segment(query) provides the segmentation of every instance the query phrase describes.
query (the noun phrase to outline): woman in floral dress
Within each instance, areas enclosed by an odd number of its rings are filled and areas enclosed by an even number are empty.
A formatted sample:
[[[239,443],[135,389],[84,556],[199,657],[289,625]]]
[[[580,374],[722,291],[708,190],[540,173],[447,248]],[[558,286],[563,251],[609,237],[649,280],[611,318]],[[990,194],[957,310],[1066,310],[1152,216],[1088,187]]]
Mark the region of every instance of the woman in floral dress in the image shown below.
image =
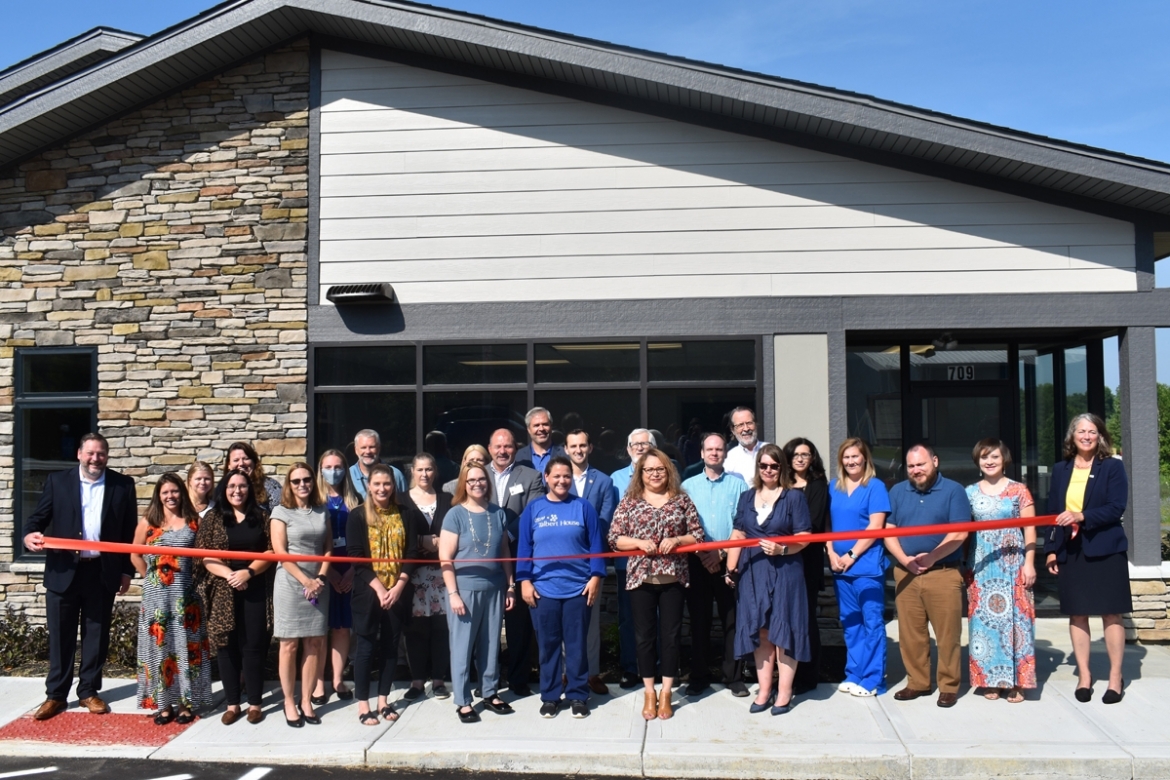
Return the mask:
[[[968,568],[970,678],[972,686],[990,700],[1003,698],[1012,703],[1024,702],[1023,690],[1036,688],[1034,641],[1035,608],[1034,603],[1036,528],[1030,526],[974,533]],[[1011,464],[1010,451],[1000,440],[989,438],[980,441],[973,450],[973,458],[984,478],[966,489],[975,522],[1036,516],[1032,497],[1026,486],[1005,476],[1005,468]]]
[[[210,703],[211,694],[209,658],[201,607],[194,594],[193,558],[173,555],[134,554],[131,561],[144,579],[138,629],[137,671],[138,675],[137,701],[140,708],[157,710],[154,723],[165,726],[173,720],[186,725],[195,719],[194,710]],[[136,531],[134,544],[168,547],[193,547],[199,519],[189,500],[183,480],[177,474],[168,473],[159,478],[150,504]]]

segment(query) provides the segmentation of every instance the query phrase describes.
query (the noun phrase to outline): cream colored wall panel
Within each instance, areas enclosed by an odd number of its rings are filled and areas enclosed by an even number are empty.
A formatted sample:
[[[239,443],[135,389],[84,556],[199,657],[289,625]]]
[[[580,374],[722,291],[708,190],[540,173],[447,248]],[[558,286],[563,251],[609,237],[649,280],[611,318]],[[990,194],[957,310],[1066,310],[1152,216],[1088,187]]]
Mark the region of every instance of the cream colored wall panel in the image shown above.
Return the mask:
[[[832,461],[835,454],[830,451],[829,392],[829,359],[827,334],[787,334],[774,336],[774,374],[775,402],[773,422],[775,441],[781,445],[796,437],[809,438],[817,447],[824,461]]]
[[[321,133],[367,132],[371,131],[390,132],[471,128],[521,128],[546,125],[578,125],[644,123],[669,124],[669,120],[607,107],[576,102],[526,105],[456,107],[425,113],[390,108],[372,107],[366,110],[341,112],[323,111],[321,119]],[[827,159],[829,155],[818,155]]]
[[[1134,230],[1130,224],[997,192],[774,142],[439,72],[325,51],[323,61],[320,254],[322,282],[390,281],[403,301],[522,300],[531,288],[535,299],[550,297],[676,297],[726,295],[841,295],[1134,289]],[[548,287],[549,268],[556,268],[562,283]]]
[[[853,251],[986,248],[1019,245],[1043,248],[1069,258],[1068,243],[1090,232],[1079,226],[990,226],[979,234],[935,229],[930,227],[761,230],[720,231],[714,230],[638,233],[599,233],[454,236],[445,237],[322,241],[354,260],[469,257],[504,258],[532,255],[548,256],[629,254],[664,255],[709,252]]]
[[[370,275],[380,281],[423,282],[430,280],[520,280],[555,275],[573,279],[627,275],[633,277],[709,275],[717,271],[730,274],[800,274],[915,273],[921,276],[904,292],[911,294],[934,292],[933,273],[969,270],[973,267],[992,272],[1023,270],[1063,271],[1070,267],[1068,258],[1062,254],[1015,247],[995,249],[840,252],[710,253],[664,255],[548,256],[514,257],[507,264],[479,258],[402,259],[357,261],[340,250],[336,241],[322,246],[321,279],[333,284],[357,282]]]
[[[489,302],[518,303],[563,300],[694,298],[775,295],[815,296],[904,295],[914,287],[919,274],[813,274],[782,276],[772,280],[766,275],[734,275],[722,273],[708,276],[606,277],[575,279],[570,283],[560,280],[554,285],[547,278],[497,281],[463,280],[395,283],[391,280],[365,277],[361,281],[389,281],[393,283],[397,298],[403,304],[428,303]],[[1055,287],[1050,292],[1131,291],[1135,289],[1133,274],[1113,269],[1069,271],[1056,277],[1059,284],[1051,285],[1054,276],[1046,271],[994,272],[972,271],[934,276],[936,287],[932,294],[1006,294],[1034,291],[1048,285]],[[323,303],[329,285],[338,282],[324,282],[319,289]]]
[[[566,99],[542,93],[523,91],[492,84],[462,86],[409,88],[349,91],[321,92],[322,112],[366,111],[372,108],[395,108],[405,110],[424,110],[450,107],[565,103]]]
[[[633,156],[637,147],[647,147],[639,156],[654,157],[659,146],[665,144],[728,144],[725,134],[714,131],[697,132],[676,123],[646,122],[642,123],[613,123],[537,125],[520,128],[462,128],[458,127],[389,132],[382,131],[338,132],[322,135],[321,154],[367,154],[385,152],[438,151],[473,149],[523,149],[543,147],[564,147],[605,152],[608,147],[620,147]],[[737,155],[727,161],[796,162],[785,156],[773,154],[773,147],[761,144],[753,146],[737,143],[733,145]],[[836,161],[824,160],[825,165]]]
[[[671,209],[680,210],[700,210],[708,208],[796,208],[846,211],[855,210],[878,214],[876,225],[887,208],[879,196],[896,197],[887,186],[870,185],[854,187],[846,200],[854,202],[829,205],[814,197],[801,197],[805,189],[792,192],[737,185],[714,185],[709,187],[588,190],[549,190],[534,192],[521,192],[385,195],[346,195],[330,187],[332,195],[321,198],[321,216],[326,219],[414,216],[449,216],[471,214],[517,214],[634,211]],[[949,193],[938,189],[936,197],[943,200]],[[341,178],[341,182],[357,182],[356,178]],[[810,195],[821,189],[810,186]]]

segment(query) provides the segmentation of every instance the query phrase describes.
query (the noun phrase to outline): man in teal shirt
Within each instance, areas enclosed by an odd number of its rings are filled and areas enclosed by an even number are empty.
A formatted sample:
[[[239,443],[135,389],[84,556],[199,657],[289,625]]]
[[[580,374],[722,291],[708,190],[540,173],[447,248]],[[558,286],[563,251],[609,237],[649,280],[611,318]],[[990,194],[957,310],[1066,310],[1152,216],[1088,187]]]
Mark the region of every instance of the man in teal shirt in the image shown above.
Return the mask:
[[[718,610],[724,635],[722,681],[736,697],[748,696],[749,691],[742,679],[743,663],[736,660],[733,650],[736,615],[736,595],[724,580],[726,552],[721,549],[688,554],[690,585],[686,592],[691,623],[692,659],[689,683],[686,690],[686,696],[698,696],[710,687],[710,651],[712,624],[712,600]],[[724,541],[730,538],[740,495],[749,489],[747,483],[737,474],[725,471],[726,444],[721,434],[707,433],[701,438],[701,456],[704,466],[703,471],[683,482],[682,486],[696,507],[708,541]]]

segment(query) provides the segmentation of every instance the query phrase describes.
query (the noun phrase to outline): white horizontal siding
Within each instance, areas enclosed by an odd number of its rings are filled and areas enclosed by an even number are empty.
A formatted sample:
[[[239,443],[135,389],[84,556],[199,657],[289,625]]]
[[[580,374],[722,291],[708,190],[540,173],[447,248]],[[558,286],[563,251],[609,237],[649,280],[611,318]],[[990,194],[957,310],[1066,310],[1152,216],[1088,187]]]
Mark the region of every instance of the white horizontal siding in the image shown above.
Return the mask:
[[[1135,289],[1133,225],[988,190],[787,145],[454,75],[328,51],[322,54],[320,251],[322,295],[329,285],[350,282],[391,282],[404,302],[673,297],[1050,292]]]

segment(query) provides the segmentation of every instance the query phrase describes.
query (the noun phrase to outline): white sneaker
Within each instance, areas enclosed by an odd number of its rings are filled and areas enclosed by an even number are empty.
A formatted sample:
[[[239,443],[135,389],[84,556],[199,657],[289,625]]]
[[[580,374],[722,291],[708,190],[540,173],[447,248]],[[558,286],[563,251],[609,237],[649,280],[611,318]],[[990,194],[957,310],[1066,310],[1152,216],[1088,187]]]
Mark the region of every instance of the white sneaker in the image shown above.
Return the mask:
[[[854,685],[850,693],[856,697],[871,697],[876,696],[876,689],[872,690],[868,690],[858,685]]]
[[[856,691],[864,691],[861,687],[855,683],[847,681],[845,681],[839,684],[838,689],[839,692],[847,693],[857,695]]]

